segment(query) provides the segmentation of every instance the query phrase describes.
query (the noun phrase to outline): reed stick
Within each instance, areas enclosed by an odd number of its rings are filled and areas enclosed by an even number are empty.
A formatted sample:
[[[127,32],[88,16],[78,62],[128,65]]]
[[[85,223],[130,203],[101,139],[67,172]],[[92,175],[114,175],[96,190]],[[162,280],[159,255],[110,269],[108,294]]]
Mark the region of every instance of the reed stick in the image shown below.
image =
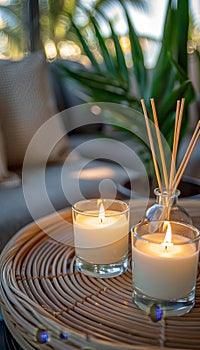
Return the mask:
[[[175,131],[175,141],[174,158],[174,162],[176,165],[176,161],[178,148],[180,133],[182,120],[184,108],[185,100],[183,97],[181,100],[180,111],[178,115],[177,122],[177,123],[174,133]]]
[[[151,151],[156,175],[157,180],[160,191],[162,192],[162,184],[158,167],[156,158],[154,144],[153,145],[153,140],[150,127],[149,120],[145,104],[144,100],[142,98],[141,103],[145,119],[146,126],[149,140],[150,144]]]
[[[196,145],[198,139],[200,135],[200,121],[199,121],[196,126],[195,130],[192,137],[185,154],[180,165],[173,182],[172,188],[175,190],[178,186],[180,181],[187,166],[190,159],[192,153]]]
[[[180,100],[177,101],[176,112],[175,119],[174,132],[173,143],[172,156],[171,163],[170,174],[169,185],[169,189],[173,188],[172,187],[173,180],[175,173],[176,158],[178,146],[177,143],[177,127],[179,118],[180,104]]]
[[[161,134],[160,132],[158,120],[156,110],[154,99],[152,99],[154,98],[150,99],[153,113],[154,123],[156,128],[156,132],[158,143],[160,154],[162,167],[163,171],[165,186],[166,190],[168,190],[168,186],[169,186],[167,170],[165,158],[164,153],[163,146],[161,138]]]

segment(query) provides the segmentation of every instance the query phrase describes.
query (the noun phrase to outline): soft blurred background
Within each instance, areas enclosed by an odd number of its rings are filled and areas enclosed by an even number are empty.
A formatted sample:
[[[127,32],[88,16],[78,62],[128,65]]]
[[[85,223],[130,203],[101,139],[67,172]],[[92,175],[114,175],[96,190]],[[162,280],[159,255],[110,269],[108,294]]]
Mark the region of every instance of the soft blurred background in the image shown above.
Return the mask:
[[[82,51],[76,37],[70,31],[70,25],[69,14],[71,10],[76,21],[81,26],[87,25],[87,17],[84,11],[85,7],[90,10],[95,7],[101,9],[109,19],[113,20],[115,24],[116,33],[121,36],[121,42],[123,49],[127,55],[131,53],[127,35],[127,25],[120,4],[121,1],[100,1],[96,0],[78,1],[70,0],[40,0],[39,4],[40,18],[37,18],[37,10],[35,13],[35,22],[39,21],[41,28],[41,39],[48,58],[52,59],[58,56],[63,59],[72,59],[89,66],[89,61]],[[26,53],[29,48],[27,30],[30,30],[30,26],[35,26],[35,31],[37,27],[36,23],[31,23],[30,7],[32,2],[33,13],[37,6],[37,1],[9,0],[0,0],[0,59],[7,58],[19,59]],[[146,66],[151,67],[155,64],[163,34],[163,28],[165,16],[167,8],[167,0],[160,1],[156,0],[151,1],[141,0],[132,1],[127,0],[131,16],[137,32],[141,40],[145,55]],[[190,25],[188,45],[188,53],[193,53],[196,49],[199,53],[200,47],[200,2],[197,0],[189,0],[190,20]],[[103,20],[101,26],[101,30],[104,36],[109,38],[109,28]],[[176,6],[176,0],[173,5]]]
[[[141,97],[146,100],[147,106],[150,110],[149,99],[153,97],[157,106],[160,129],[168,143],[172,148],[176,101],[185,96],[185,106],[180,137],[180,141],[184,140],[180,149],[180,158],[185,151],[190,135],[200,115],[200,4],[199,0],[134,0],[27,0],[0,0],[0,60],[21,60],[31,52],[44,50],[50,69],[53,73],[53,83],[56,91],[58,108],[62,110],[86,102],[112,102],[127,106],[141,112]],[[150,151],[142,145],[138,152],[143,159],[149,173],[153,172]],[[115,114],[111,116],[110,121],[115,117],[122,129],[126,118],[126,129],[130,130],[135,119]],[[200,176],[200,172],[196,162],[190,166],[192,175]],[[112,130],[104,128],[103,133],[109,135]],[[91,131],[100,131],[95,128],[90,127]],[[195,155],[198,159],[198,149]],[[151,110],[149,114],[152,119]]]

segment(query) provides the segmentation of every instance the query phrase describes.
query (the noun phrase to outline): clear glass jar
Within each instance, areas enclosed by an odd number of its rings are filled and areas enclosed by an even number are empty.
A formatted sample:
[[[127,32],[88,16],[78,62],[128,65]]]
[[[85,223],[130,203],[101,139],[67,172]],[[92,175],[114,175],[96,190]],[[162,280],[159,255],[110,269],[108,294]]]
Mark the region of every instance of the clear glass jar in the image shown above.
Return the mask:
[[[187,223],[192,225],[192,220],[190,216],[186,210],[178,203],[178,198],[181,192],[177,189],[175,193],[171,193],[166,191],[161,192],[159,188],[156,188],[154,191],[155,197],[156,195],[156,200],[154,204],[150,207],[148,208],[144,217],[141,221],[163,220],[169,220]]]

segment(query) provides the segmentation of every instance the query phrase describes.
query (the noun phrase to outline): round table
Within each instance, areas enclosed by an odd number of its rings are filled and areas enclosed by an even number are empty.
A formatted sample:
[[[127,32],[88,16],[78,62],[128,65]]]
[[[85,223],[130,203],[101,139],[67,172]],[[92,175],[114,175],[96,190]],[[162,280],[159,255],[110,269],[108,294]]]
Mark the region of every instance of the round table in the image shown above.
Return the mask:
[[[200,349],[200,275],[197,279],[196,303],[191,312],[183,316],[163,319],[156,323],[151,320],[149,316],[137,308],[132,301],[132,286],[131,253],[130,251],[129,268],[123,275],[113,278],[102,279],[89,277],[80,273],[75,270],[75,263],[71,215],[71,208],[60,211],[57,215],[51,215],[29,225],[16,234],[3,250],[0,259],[0,299],[3,317],[8,329],[23,349],[122,349],[154,350],[161,349]],[[194,225],[200,228],[200,218],[199,211],[200,201],[190,200],[183,200],[182,204],[189,212],[192,217]],[[141,201],[138,201],[138,209],[141,205]]]

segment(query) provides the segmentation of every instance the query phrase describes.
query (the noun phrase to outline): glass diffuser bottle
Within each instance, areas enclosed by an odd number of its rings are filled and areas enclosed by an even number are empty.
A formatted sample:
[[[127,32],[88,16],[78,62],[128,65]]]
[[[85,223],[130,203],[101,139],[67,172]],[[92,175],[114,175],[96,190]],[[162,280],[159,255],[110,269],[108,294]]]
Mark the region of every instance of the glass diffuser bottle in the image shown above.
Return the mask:
[[[178,198],[180,194],[180,190],[177,190],[173,193],[166,191],[166,190],[162,192],[159,188],[155,188],[154,192],[156,199],[155,203],[148,208],[142,221],[163,220],[169,220],[187,223],[192,225],[192,220],[190,216],[186,210],[180,205],[179,204],[179,200]]]

